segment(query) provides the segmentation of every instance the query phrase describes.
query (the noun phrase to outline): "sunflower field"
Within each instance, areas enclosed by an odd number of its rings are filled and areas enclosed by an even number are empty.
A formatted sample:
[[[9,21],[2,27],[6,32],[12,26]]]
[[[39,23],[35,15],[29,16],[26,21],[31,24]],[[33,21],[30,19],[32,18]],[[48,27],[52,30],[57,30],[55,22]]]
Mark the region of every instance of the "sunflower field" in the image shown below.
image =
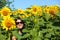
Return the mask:
[[[38,6],[34,5],[30,7],[25,9],[26,10],[18,9],[12,10],[10,7],[6,6],[2,6],[0,9],[0,40],[12,40],[10,38],[13,32],[14,33],[15,32],[16,28],[15,20],[13,19],[16,19],[18,17],[22,18],[20,19],[23,20],[25,25],[24,26],[23,33],[25,33],[25,35],[23,36],[18,37],[18,40],[60,40],[60,7],[56,5],[54,6]],[[18,34],[15,33],[17,36]]]

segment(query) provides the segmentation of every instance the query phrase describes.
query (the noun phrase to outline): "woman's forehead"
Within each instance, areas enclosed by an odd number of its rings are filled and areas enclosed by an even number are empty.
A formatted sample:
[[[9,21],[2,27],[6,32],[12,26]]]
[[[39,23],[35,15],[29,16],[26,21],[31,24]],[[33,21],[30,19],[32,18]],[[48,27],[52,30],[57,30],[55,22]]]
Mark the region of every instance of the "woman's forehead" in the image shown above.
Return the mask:
[[[20,18],[19,20],[18,18],[16,22],[21,22]]]

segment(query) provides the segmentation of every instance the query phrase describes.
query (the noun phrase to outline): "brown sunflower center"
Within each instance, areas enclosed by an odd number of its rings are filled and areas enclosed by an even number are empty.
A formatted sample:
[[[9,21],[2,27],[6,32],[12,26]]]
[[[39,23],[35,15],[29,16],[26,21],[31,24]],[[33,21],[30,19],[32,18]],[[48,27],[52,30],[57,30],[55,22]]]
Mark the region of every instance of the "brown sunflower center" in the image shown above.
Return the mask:
[[[5,24],[7,28],[9,28],[14,24],[11,22],[6,22]]]
[[[7,11],[3,11],[3,15],[6,16],[8,15],[8,12]]]
[[[37,8],[33,8],[33,11],[36,12],[37,10]]]
[[[50,14],[55,15],[55,11],[54,10],[50,10],[49,12]]]

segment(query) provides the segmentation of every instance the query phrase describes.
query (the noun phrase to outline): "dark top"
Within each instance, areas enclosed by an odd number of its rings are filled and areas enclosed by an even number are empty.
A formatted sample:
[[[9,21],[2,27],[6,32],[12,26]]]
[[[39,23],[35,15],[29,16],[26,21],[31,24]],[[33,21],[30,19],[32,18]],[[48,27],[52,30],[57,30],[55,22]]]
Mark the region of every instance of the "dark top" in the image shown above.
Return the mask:
[[[23,33],[21,36],[18,32],[18,29],[15,29],[12,33],[12,35],[16,37],[17,40],[19,40],[26,37],[23,36],[27,33]]]

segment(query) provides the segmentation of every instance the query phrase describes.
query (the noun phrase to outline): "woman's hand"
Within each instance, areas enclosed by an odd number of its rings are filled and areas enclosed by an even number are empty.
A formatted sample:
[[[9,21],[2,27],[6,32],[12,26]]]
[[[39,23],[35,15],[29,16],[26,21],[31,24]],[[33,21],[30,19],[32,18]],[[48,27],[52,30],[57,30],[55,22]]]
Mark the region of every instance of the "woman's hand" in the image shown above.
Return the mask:
[[[12,40],[16,40],[16,37],[14,36],[12,36]]]

